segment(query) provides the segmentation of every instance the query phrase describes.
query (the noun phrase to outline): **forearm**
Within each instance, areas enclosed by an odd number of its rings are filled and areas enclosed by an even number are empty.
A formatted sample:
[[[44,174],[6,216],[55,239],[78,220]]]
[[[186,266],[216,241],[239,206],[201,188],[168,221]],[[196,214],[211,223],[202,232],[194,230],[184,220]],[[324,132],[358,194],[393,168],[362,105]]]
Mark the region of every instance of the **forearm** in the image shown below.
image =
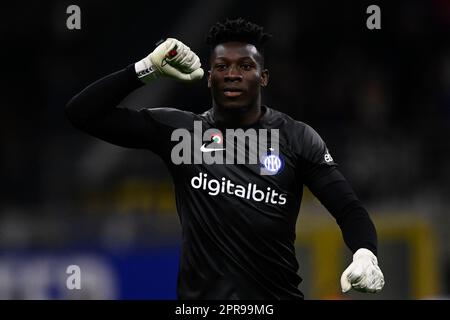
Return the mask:
[[[143,85],[136,75],[133,64],[126,68],[111,74],[93,83],[72,98],[68,103],[65,110],[68,118],[74,126],[84,131],[91,131],[96,129],[103,119],[108,117],[112,111],[116,109],[120,102],[130,93]]]
[[[118,107],[119,103],[130,93],[146,83],[152,82],[162,76],[166,76],[183,81],[191,81],[201,79],[204,73],[199,58],[186,45],[175,39],[169,38],[158,46],[150,55],[124,69],[109,75],[97,81],[90,85],[70,100],[65,109],[67,117],[75,127],[95,137],[117,145],[133,148],[148,148],[155,151],[154,142],[159,132],[158,125],[145,109],[137,110]]]
[[[315,183],[311,183],[309,187],[313,193],[321,202],[333,216],[340,227],[346,245],[354,252],[361,248],[367,248],[377,256],[377,236],[375,227],[366,210],[358,198],[348,182],[336,168],[327,168],[323,175]]]
[[[355,198],[352,200],[347,200],[348,204],[341,210],[335,210],[331,205],[329,210],[334,213],[332,213],[341,229],[345,243],[352,251],[354,253],[361,248],[366,248],[373,252],[377,256],[377,235],[375,227],[367,211],[356,197],[353,191],[349,198]],[[339,182],[340,185],[332,186],[329,187],[329,191],[324,192],[334,193],[344,189],[350,189],[348,182]]]

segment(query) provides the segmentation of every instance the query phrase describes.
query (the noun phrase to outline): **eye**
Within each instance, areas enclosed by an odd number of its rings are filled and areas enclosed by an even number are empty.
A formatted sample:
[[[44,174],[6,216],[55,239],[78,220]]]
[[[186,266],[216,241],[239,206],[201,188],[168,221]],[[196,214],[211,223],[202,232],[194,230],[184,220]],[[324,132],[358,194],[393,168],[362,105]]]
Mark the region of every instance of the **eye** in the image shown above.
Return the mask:
[[[220,71],[222,71],[226,69],[227,68],[226,64],[218,63],[220,64],[216,64],[215,66],[215,70],[216,69]]]
[[[251,70],[253,67],[253,65],[249,63],[245,63],[241,65],[241,68],[246,71]]]

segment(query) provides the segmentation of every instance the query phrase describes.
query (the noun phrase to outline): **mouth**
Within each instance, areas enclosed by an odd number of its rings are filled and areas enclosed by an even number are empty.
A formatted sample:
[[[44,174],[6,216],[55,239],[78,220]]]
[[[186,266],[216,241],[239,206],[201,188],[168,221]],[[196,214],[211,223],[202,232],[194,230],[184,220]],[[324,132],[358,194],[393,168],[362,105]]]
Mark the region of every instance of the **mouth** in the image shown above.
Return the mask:
[[[235,97],[239,96],[243,94],[243,90],[238,88],[230,87],[228,88],[223,89],[223,92],[226,97]]]

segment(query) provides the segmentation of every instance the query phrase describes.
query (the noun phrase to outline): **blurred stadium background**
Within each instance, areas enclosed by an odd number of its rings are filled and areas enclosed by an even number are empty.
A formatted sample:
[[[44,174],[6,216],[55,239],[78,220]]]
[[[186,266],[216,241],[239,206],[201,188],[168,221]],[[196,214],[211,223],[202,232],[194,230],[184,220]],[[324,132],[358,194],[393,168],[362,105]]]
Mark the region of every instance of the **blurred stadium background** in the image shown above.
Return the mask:
[[[0,122],[0,299],[174,299],[175,293],[180,234],[173,196],[173,187],[163,163],[150,152],[116,147],[83,134],[72,127],[64,116],[64,106],[71,97],[92,81],[138,60],[148,54],[159,39],[170,36],[181,39],[197,52],[207,66],[208,52],[203,40],[210,25],[227,17],[244,17],[261,24],[274,36],[266,50],[267,66],[271,72],[270,85],[263,95],[267,104],[311,125],[321,134],[341,169],[371,213],[379,233],[379,260],[386,279],[385,289],[380,295],[340,294],[339,276],[352,258],[333,219],[309,193],[305,194],[298,225],[299,272],[304,279],[301,288],[309,299],[423,299],[446,298],[450,297],[450,184],[450,45],[450,0],[372,2],[350,1],[305,1],[296,3],[204,0],[160,2],[63,1],[3,3],[0,35],[2,68]],[[209,93],[204,80],[189,86],[166,80],[140,89],[123,103],[129,107],[170,106],[200,112],[210,107]],[[80,265],[82,290],[66,290],[66,267],[72,264]],[[371,3],[381,7],[381,30],[371,31],[366,28],[366,8]],[[71,3],[81,7],[81,30],[68,30],[66,9]]]

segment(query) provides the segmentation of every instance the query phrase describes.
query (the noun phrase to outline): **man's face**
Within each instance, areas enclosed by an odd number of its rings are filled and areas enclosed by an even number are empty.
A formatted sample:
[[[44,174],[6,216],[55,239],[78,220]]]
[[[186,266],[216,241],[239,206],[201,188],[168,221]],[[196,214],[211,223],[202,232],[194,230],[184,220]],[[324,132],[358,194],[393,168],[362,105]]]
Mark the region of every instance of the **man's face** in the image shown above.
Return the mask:
[[[260,88],[266,86],[268,82],[268,70],[263,70],[261,64],[262,58],[255,46],[250,44],[239,42],[227,42],[216,46],[211,55],[211,67],[208,78],[208,86],[211,90],[213,101],[217,107],[227,109],[236,109],[253,107],[260,102]]]

